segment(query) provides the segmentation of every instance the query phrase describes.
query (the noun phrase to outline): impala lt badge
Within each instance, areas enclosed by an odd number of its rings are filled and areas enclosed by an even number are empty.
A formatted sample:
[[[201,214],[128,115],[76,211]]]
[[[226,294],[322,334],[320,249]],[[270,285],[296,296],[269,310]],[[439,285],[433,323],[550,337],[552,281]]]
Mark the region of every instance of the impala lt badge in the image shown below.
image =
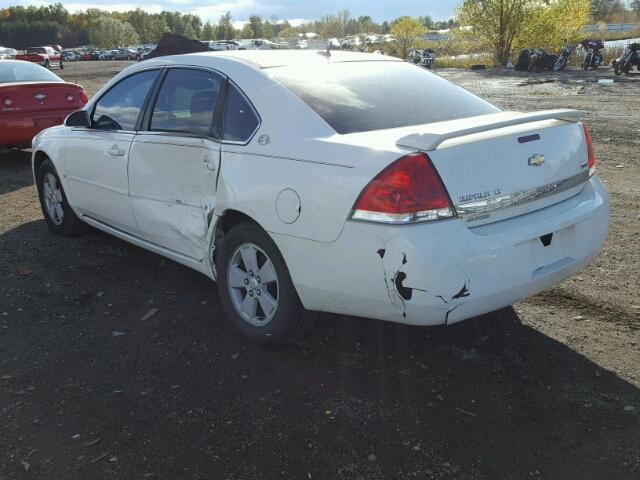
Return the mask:
[[[545,162],[545,160],[544,155],[539,154],[535,154],[529,158],[528,161],[528,165],[531,166],[537,167],[542,166]]]

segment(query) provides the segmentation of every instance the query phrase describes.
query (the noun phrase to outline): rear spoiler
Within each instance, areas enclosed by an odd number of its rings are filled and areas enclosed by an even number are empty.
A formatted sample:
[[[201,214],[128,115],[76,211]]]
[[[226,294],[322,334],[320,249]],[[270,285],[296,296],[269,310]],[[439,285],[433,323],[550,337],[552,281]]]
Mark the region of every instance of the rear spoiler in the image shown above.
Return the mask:
[[[424,126],[424,133],[414,133],[398,139],[395,144],[400,147],[418,148],[425,151],[434,150],[446,140],[463,136],[511,126],[552,119],[575,123],[583,116],[583,112],[570,109],[557,109],[529,113],[511,112],[503,112],[457,120],[436,123]]]

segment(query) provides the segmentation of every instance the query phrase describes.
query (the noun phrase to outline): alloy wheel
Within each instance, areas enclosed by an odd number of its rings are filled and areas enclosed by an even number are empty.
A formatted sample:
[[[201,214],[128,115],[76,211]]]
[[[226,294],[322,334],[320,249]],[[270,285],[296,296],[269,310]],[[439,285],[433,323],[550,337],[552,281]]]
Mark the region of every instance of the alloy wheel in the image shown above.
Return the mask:
[[[64,220],[64,211],[62,203],[62,192],[57,179],[52,173],[48,173],[43,177],[42,193],[47,214],[52,222],[56,225],[61,225]]]
[[[261,248],[252,243],[245,243],[237,247],[230,259],[227,270],[227,281],[229,293],[234,307],[239,316],[248,323],[254,326],[262,327],[270,323],[275,316],[278,308],[279,288],[277,273],[271,260]]]

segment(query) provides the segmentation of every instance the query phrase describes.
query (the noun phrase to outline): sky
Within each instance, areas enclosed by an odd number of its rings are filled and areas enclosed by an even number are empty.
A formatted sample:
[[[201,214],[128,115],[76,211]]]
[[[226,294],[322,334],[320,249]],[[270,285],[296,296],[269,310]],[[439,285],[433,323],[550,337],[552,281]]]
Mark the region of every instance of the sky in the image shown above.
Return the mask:
[[[343,9],[349,10],[352,16],[370,15],[377,23],[404,15],[414,16],[429,15],[435,20],[445,20],[451,18],[458,0],[319,0],[148,0],[140,0],[136,2],[130,2],[126,0],[103,0],[93,3],[75,0],[71,1],[59,0],[70,12],[92,8],[100,8],[111,11],[120,11],[131,10],[139,7],[150,13],[166,10],[197,14],[205,21],[217,21],[219,17],[230,10],[234,21],[246,21],[251,14],[258,14],[265,18],[276,16],[280,19],[287,19],[295,26],[306,21],[317,19],[326,14],[334,14]],[[37,0],[0,0],[0,8],[15,5],[46,5],[57,1]]]

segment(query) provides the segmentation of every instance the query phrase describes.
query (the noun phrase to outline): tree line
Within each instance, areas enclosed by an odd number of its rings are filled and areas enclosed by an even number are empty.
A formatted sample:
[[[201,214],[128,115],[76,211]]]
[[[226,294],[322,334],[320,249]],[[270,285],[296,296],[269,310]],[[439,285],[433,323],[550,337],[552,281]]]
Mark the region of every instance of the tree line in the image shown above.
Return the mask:
[[[0,45],[21,49],[36,45],[59,44],[68,47],[93,44],[101,48],[112,48],[143,43],[155,43],[166,32],[204,40],[218,40],[239,38],[293,38],[299,33],[314,32],[322,38],[342,37],[359,34],[381,34],[392,33],[398,40],[393,53],[404,57],[410,48],[420,45],[420,39],[428,30],[452,29],[452,43],[460,51],[472,51],[481,48],[493,51],[499,63],[504,63],[513,50],[522,46],[556,48],[565,39],[576,39],[588,22],[629,22],[640,21],[640,0],[628,0],[627,6],[620,0],[462,0],[453,19],[439,23],[427,15],[415,18],[403,17],[378,23],[369,16],[352,17],[347,9],[324,17],[296,27],[274,16],[267,19],[252,14],[242,29],[235,29],[230,11],[223,15],[215,23],[204,22],[196,15],[165,11],[150,14],[140,8],[125,12],[108,12],[95,8],[75,13],[68,12],[60,3],[47,6],[16,6],[0,9]],[[470,26],[472,29],[458,29],[458,25]]]
[[[394,22],[377,23],[369,16],[351,17],[349,10],[343,10],[334,15],[326,15],[318,20],[294,27],[287,21],[274,16],[267,19],[252,14],[242,29],[234,28],[231,12],[226,12],[216,23],[204,22],[196,15],[165,11],[158,13],[149,13],[140,8],[125,12],[108,12],[95,8],[75,13],[68,12],[61,3],[47,6],[16,6],[0,9],[0,45],[21,49],[40,44],[60,44],[66,47],[93,44],[102,48],[113,48],[118,46],[157,42],[164,32],[169,32],[195,39],[218,40],[238,38],[293,38],[299,33],[313,32],[324,38],[341,37],[363,33],[376,34],[389,33]],[[434,29],[449,28],[455,25],[454,20],[437,22],[427,15],[417,19],[425,28]]]

